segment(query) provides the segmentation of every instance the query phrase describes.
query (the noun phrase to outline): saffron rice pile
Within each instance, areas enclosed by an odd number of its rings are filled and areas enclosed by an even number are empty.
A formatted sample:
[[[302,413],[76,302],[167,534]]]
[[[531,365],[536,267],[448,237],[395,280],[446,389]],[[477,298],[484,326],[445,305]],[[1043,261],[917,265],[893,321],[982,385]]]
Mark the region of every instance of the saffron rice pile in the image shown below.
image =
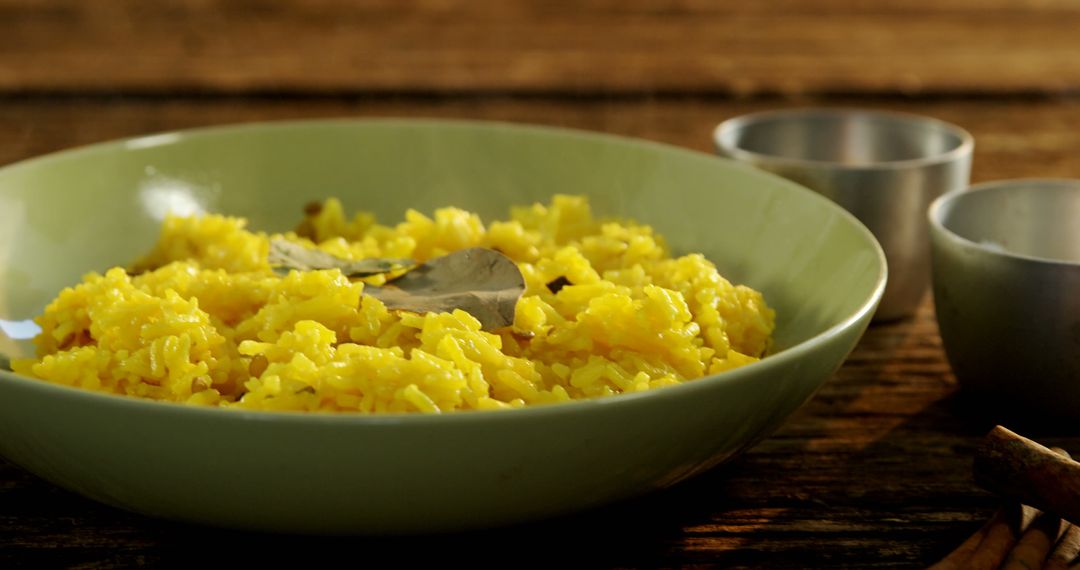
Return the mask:
[[[276,236],[248,230],[244,219],[214,215],[166,218],[157,246],[129,272],[119,267],[85,276],[81,284],[62,291],[37,320],[43,331],[36,340],[40,358],[13,362],[16,372],[51,382],[105,392],[198,405],[248,409],[380,413],[504,409],[655,389],[752,363],[768,351],[775,315],[757,291],[727,282],[701,254],[671,257],[661,237],[645,224],[595,219],[585,198],[556,195],[550,204],[513,208],[510,220],[485,223],[475,214],[454,207],[437,210],[432,218],[411,209],[396,226],[379,225],[365,212],[348,219],[335,198],[310,211],[298,231]],[[337,269],[275,273],[267,261],[270,239],[284,239],[348,259],[411,258],[421,262],[467,247],[488,247],[502,252],[518,264],[527,284],[512,326],[488,333],[465,311],[421,314],[388,310],[379,300],[364,294],[365,283],[380,284],[386,276],[350,280]]]

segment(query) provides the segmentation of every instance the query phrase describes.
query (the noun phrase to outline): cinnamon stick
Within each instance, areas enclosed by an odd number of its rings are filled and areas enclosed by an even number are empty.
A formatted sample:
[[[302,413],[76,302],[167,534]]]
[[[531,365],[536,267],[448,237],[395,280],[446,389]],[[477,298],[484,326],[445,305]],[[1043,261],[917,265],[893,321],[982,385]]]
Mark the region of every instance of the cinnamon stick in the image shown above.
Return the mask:
[[[1067,570],[1072,562],[1080,555],[1080,527],[1069,523],[1065,521],[1060,537],[1053,549],[1047,557],[1043,566],[1043,570]],[[1066,457],[1071,457],[1064,449],[1054,447],[1052,451]]]
[[[986,437],[975,455],[974,470],[975,481],[982,487],[1003,497],[1046,511],[1055,513],[1075,524],[1080,522],[1080,463],[1075,461],[1033,441],[1018,435],[1001,426],[996,426]]]
[[[966,567],[967,563],[989,532],[990,528],[1004,520],[1005,514],[1004,508],[998,512],[977,531],[965,540],[962,544],[939,561],[928,568],[928,570],[958,570]]]
[[[1044,570],[1067,570],[1080,553],[1080,527],[1069,524],[1053,551],[1047,559],[1043,567]]]
[[[1001,566],[1002,570],[1028,570],[1041,567],[1055,545],[1064,524],[1061,518],[1051,513],[1041,513],[1024,533],[1010,552],[1003,565]]]
[[[1021,535],[1021,531],[1034,516],[1034,510],[1029,507],[1022,507],[1018,505],[1010,505],[1002,508],[981,528],[955,550],[930,567],[930,570],[993,570],[998,568],[1014,546]]]

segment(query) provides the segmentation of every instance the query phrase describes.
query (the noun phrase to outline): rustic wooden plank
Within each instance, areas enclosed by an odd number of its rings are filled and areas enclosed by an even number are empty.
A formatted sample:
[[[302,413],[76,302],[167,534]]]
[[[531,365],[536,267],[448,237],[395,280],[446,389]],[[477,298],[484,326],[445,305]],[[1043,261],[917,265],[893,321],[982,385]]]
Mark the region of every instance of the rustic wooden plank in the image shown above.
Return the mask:
[[[654,0],[573,2],[430,0],[419,2],[321,0],[310,2],[199,0],[141,1],[7,0],[0,2],[0,90],[11,92],[335,92],[388,91],[579,93],[715,92],[742,95],[769,93],[957,93],[1065,92],[1080,88],[1079,8],[1066,0],[1020,3],[998,0],[982,3],[975,0],[858,2],[853,0],[722,2],[688,0],[671,4]]]
[[[665,98],[555,99],[489,96],[440,98],[399,96],[320,98],[157,98],[110,96],[105,97],[28,99],[19,97],[0,98],[0,164],[64,148],[115,138],[173,129],[252,121],[336,117],[439,117],[526,122],[593,130],[652,139],[703,151],[711,150],[711,131],[719,121],[741,114],[768,109],[822,105],[844,107],[852,106],[926,114],[964,126],[974,134],[976,142],[973,177],[976,181],[1016,177],[1080,177],[1080,162],[1073,150],[1080,147],[1080,101],[1066,99],[966,100],[911,101],[904,99],[823,99],[807,98],[748,101],[690,97]]]
[[[179,525],[113,510],[60,490],[8,464],[0,463],[0,560],[47,566],[182,565],[234,559],[249,563],[397,557],[415,564],[463,559],[492,564],[635,566],[709,565],[785,568],[825,567],[878,568],[923,566],[954,547],[989,515],[996,501],[973,484],[970,473],[971,452],[989,425],[965,412],[943,354],[929,303],[912,320],[872,327],[842,370],[778,432],[738,460],[667,491],[580,516],[494,532],[415,539],[347,539],[268,536]],[[170,129],[232,122],[336,116],[432,116],[521,121],[581,128],[649,138],[707,151],[712,124],[726,117],[763,108],[820,103],[816,100],[756,102],[693,98],[552,100],[497,97],[440,98],[376,97],[325,99],[82,98],[0,99],[0,163],[105,139]],[[1047,100],[914,102],[899,100],[856,99],[827,102],[930,114],[968,127],[976,136],[975,179],[1032,176],[1078,176],[1080,159],[1071,149],[1080,147],[1080,102]],[[1078,452],[1080,439],[1051,433],[1040,440]],[[228,545],[225,553],[209,555],[209,544]]]

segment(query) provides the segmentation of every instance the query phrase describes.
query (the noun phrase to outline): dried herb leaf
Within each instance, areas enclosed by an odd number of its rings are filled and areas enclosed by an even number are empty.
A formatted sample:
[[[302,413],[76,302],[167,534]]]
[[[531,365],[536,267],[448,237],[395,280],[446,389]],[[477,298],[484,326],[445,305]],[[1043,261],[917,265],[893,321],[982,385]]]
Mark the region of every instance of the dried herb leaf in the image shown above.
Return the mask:
[[[450,312],[456,309],[464,310],[480,321],[483,329],[491,331],[513,324],[516,304],[525,290],[524,279],[516,264],[503,254],[487,248],[471,248],[458,251],[422,264],[382,287],[365,286],[364,293],[379,299],[390,309],[406,310],[419,313],[438,312]]]
[[[557,294],[562,288],[568,285],[573,285],[566,276],[561,276],[547,283],[546,286],[553,294]]]
[[[364,293],[380,300],[390,309],[420,313],[437,312],[451,312],[456,309],[463,309],[479,320],[484,330],[495,330],[513,324],[516,304],[525,290],[524,279],[516,264],[502,253],[487,248],[471,248],[458,251],[417,266],[384,286],[365,285]],[[404,259],[373,259],[349,261],[319,250],[310,249],[282,239],[274,239],[270,243],[269,261],[276,271],[329,269],[338,268],[348,277],[362,277],[394,271],[415,265],[415,261]]]
[[[338,268],[348,277],[366,277],[390,272],[414,266],[416,262],[410,259],[373,258],[354,261],[346,260],[320,250],[310,248],[282,239],[273,239],[270,243],[268,259],[271,266],[280,274],[287,274],[289,270],[311,271]]]

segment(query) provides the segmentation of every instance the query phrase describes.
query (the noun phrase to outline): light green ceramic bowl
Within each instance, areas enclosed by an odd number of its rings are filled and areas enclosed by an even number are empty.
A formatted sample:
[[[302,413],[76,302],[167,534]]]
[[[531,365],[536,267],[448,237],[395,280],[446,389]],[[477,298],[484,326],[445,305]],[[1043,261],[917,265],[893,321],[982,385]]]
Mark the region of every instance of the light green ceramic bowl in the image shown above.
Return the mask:
[[[128,262],[153,244],[164,209],[193,206],[248,217],[255,228],[282,230],[292,226],[306,201],[341,196],[347,208],[373,209],[383,220],[398,219],[409,206],[423,211],[451,204],[492,216],[505,216],[509,205],[548,199],[553,192],[587,194],[600,214],[634,217],[659,229],[676,252],[703,251],[730,279],[759,288],[777,311],[776,354],[741,369],[653,392],[506,412],[470,412],[438,417],[415,415],[360,416],[265,413],[196,408],[80,391],[0,372],[0,454],[51,482],[112,505],[160,517],[231,527],[307,533],[403,533],[488,527],[573,512],[667,486],[733,457],[773,431],[836,370],[862,334],[882,294],[887,272],[882,252],[868,231],[841,208],[793,183],[723,159],[653,143],[556,129],[466,122],[345,120],[241,126],[158,135],[64,152],[0,169],[0,319],[11,322],[35,317],[56,293],[86,272]],[[0,355],[29,355],[27,343],[0,336]]]

